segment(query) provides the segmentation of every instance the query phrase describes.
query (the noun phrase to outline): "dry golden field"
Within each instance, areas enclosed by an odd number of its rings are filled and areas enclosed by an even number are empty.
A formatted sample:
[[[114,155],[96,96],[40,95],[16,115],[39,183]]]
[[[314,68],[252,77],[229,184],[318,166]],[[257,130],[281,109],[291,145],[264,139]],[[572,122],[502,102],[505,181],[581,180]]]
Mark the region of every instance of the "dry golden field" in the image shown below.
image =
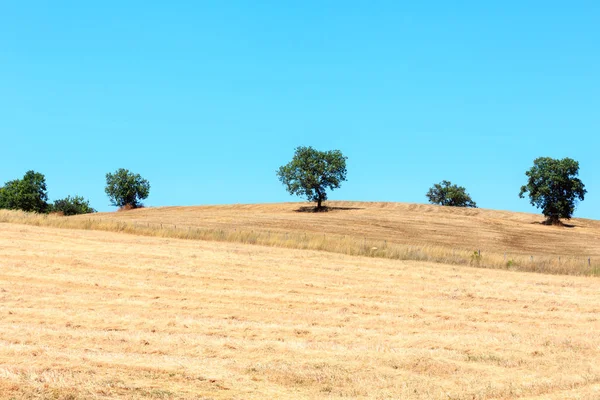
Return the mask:
[[[434,399],[600,399],[600,278],[549,275],[347,255],[328,252],[248,245],[240,243],[177,239],[88,230],[78,230],[0,223],[0,397],[8,399],[309,399],[313,398]],[[219,224],[218,208],[209,212],[189,209],[190,216],[172,216],[174,223]],[[289,228],[300,225],[300,217],[333,222],[341,212],[324,215],[295,214],[278,205]],[[468,222],[456,225],[463,240],[483,240],[498,233],[475,215],[463,220],[491,228],[479,237],[469,236]],[[590,221],[574,221],[575,228],[564,229],[565,235],[584,237],[598,225]],[[409,229],[408,223],[397,224],[403,210],[400,206],[387,226],[373,227],[370,233]],[[152,218],[144,213],[161,212],[167,219],[169,208],[107,215],[103,218]],[[529,223],[534,217],[516,214],[514,229],[534,233],[541,227]],[[449,222],[445,210],[432,210],[430,218],[441,232]],[[360,220],[373,210],[354,210],[356,223],[348,223],[344,232],[360,231]],[[238,211],[236,223],[254,227],[251,214]],[[263,228],[275,230],[274,212],[265,212]],[[323,231],[338,229],[332,222],[321,222]],[[580,241],[579,248],[593,249],[594,244]],[[554,228],[543,227],[550,238]],[[414,227],[414,237],[425,233]]]
[[[289,248],[319,250],[344,254],[403,260],[411,260],[553,274],[600,276],[600,220],[573,219],[561,227],[542,225],[543,217],[539,215],[479,209],[469,209],[418,204],[350,202],[330,202],[331,211],[322,213],[302,212],[307,203],[153,208],[70,217],[47,216],[0,210],[0,221],[41,226],[134,233],[140,235],[244,243]]]
[[[411,245],[434,245],[470,250],[474,249],[491,252],[530,255],[600,256],[600,221],[575,218],[566,222],[572,227],[556,227],[541,225],[544,220],[543,215],[481,209],[469,209],[421,204],[353,202],[327,202],[334,211],[323,213],[297,212],[311,204],[295,203],[152,208],[132,210],[125,212],[96,214],[94,218],[134,222],[158,226],[162,223],[165,228],[176,224],[179,228],[198,227],[232,230],[310,233],[348,236]]]

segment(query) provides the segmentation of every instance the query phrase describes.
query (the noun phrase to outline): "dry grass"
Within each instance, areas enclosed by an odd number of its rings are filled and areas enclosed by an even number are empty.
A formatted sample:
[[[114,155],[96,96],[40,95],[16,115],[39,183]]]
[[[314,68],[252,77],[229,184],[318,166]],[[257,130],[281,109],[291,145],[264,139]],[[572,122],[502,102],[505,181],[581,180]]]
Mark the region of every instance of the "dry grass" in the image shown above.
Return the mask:
[[[498,211],[393,203],[329,202],[332,211],[324,213],[299,212],[303,206],[297,203],[263,205],[246,205],[148,208],[116,213],[105,213],[64,218],[5,211],[0,210],[0,222],[23,223],[33,225],[132,233],[141,235],[203,240],[236,242],[288,248],[319,250],[347,254],[403,260],[412,260],[567,275],[600,275],[600,222],[580,219],[570,221],[570,227],[542,226],[543,218],[538,215]]]
[[[598,297],[600,281],[595,278],[542,275],[417,262],[346,256],[332,253],[237,244],[137,236],[116,233],[1,224],[0,235],[0,398],[27,399],[192,399],[336,398],[467,399],[600,399],[600,327]]]
[[[432,245],[469,250],[481,249],[486,252],[503,253],[507,251],[516,254],[527,255],[600,256],[600,221],[581,219],[573,219],[567,222],[572,228],[540,225],[545,220],[541,215],[479,209],[470,209],[419,204],[350,202],[328,202],[329,206],[333,208],[332,212],[318,213],[297,212],[307,203],[287,203],[271,204],[149,208],[121,213],[104,213],[94,216],[104,220],[137,222],[147,224],[220,229],[226,231],[234,230],[308,233],[347,236],[376,241],[384,241],[409,245]]]

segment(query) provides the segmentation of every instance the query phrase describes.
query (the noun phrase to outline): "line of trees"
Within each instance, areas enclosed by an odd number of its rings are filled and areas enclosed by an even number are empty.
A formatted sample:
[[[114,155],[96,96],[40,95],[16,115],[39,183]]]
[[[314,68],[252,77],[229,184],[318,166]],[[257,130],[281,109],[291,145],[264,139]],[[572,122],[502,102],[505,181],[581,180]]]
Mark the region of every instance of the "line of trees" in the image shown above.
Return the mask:
[[[519,195],[522,199],[528,193],[531,205],[541,209],[549,224],[559,224],[561,219],[570,219],[573,215],[578,202],[583,201],[587,192],[583,183],[578,177],[579,171],[579,163],[571,158],[557,159],[541,157],[534,160],[534,166],[525,173],[529,180],[521,188]],[[346,157],[340,150],[320,151],[310,147],[296,147],[292,160],[287,164],[280,167],[276,172],[277,177],[291,195],[296,195],[316,203],[315,211],[322,211],[326,209],[322,203],[327,200],[327,192],[340,188],[347,179]],[[59,213],[65,216],[97,212],[90,206],[89,201],[80,196],[71,196],[48,203],[47,189],[44,175],[34,171],[27,171],[23,178],[9,181],[0,189],[0,209],[10,209],[41,213]],[[113,173],[107,173],[105,191],[112,205],[122,208],[136,208],[143,207],[142,201],[148,197],[150,192],[150,183],[139,175],[121,167]],[[477,208],[476,204],[464,187],[453,184],[449,181],[444,180],[438,184],[434,184],[425,195],[430,203],[445,206],[466,207]]]
[[[55,213],[67,216],[82,214],[93,213],[97,211],[89,205],[89,201],[81,196],[69,196],[65,198],[56,200],[52,203],[48,203],[47,185],[43,174],[31,170],[26,172],[22,179],[17,179],[6,182],[0,189],[0,209],[19,210],[38,213]],[[112,173],[107,173],[105,191],[109,198],[112,205],[123,208],[136,208],[144,206],[141,201],[149,196],[150,183],[139,175],[124,169],[120,169]]]
[[[72,215],[96,212],[82,196],[68,196],[65,198],[56,200],[52,203],[48,203],[47,185],[43,174],[31,170],[26,172],[22,179],[16,179],[6,182],[4,186],[0,188],[0,209],[20,210],[28,212],[45,213],[58,213],[64,215]]]
[[[561,218],[570,219],[573,215],[578,201],[583,201],[587,192],[583,183],[578,177],[579,171],[579,163],[571,158],[557,159],[541,157],[534,160],[534,166],[525,173],[528,178],[527,184],[522,186],[519,195],[522,199],[527,192],[532,205],[541,209],[549,224],[559,224]],[[323,201],[327,200],[327,191],[339,188],[343,182],[347,180],[346,158],[340,150],[318,151],[311,147],[296,147],[292,160],[287,164],[280,167],[276,172],[277,177],[291,195],[303,196],[310,202],[316,202],[315,211],[324,211]],[[430,203],[445,206],[477,208],[476,204],[464,187],[453,184],[444,179],[441,183],[433,185],[425,195]]]

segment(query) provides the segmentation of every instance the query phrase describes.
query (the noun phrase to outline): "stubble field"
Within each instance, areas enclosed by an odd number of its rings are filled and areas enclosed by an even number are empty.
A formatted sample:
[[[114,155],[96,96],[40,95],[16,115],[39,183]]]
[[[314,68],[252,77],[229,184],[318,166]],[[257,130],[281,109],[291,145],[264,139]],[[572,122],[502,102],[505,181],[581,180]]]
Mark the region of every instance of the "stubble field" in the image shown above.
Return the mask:
[[[486,253],[517,255],[600,257],[600,221],[575,218],[566,222],[567,227],[555,227],[542,225],[543,215],[483,209],[473,209],[422,204],[370,202],[329,201],[328,205],[332,211],[323,213],[305,212],[313,207],[311,203],[290,203],[149,208],[122,212],[97,214],[93,218],[105,221],[122,221],[148,225],[155,228],[162,224],[165,228],[176,226],[180,229],[191,227],[221,229],[225,231],[284,232],[303,234],[324,235],[337,239],[344,237],[418,246],[429,245],[468,250],[480,250]],[[78,216],[84,221],[89,216]]]
[[[121,233],[48,228],[0,223],[0,392],[2,398],[87,399],[91,398],[164,399],[364,398],[441,399],[595,399],[600,397],[600,279],[592,277],[563,276],[481,269],[441,264],[359,257],[316,251],[129,235]]]
[[[541,215],[480,209],[469,209],[418,204],[355,202],[328,202],[329,212],[306,212],[311,208],[304,203],[177,207],[163,207],[68,217],[40,215],[0,210],[0,223],[5,222],[52,227],[132,233],[139,235],[264,245],[283,248],[304,249],[399,260],[409,260],[553,274],[600,276],[600,221],[573,218],[564,226],[545,226]]]

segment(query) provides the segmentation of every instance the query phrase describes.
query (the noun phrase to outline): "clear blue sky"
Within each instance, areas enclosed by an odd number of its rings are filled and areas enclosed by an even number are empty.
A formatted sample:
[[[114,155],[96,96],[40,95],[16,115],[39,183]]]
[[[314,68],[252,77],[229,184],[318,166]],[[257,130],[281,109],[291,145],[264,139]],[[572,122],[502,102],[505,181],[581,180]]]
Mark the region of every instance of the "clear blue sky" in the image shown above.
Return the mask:
[[[536,212],[525,199],[518,199],[519,186],[525,183],[525,172],[537,156],[572,157],[580,162],[580,175],[589,192],[575,216],[600,219],[600,135],[600,2],[596,1],[440,1],[418,2],[384,1],[100,1],[14,1],[0,3],[0,183],[20,177],[30,168],[45,174],[51,200],[74,194],[84,195],[99,211],[113,210],[104,192],[105,174],[122,167],[139,173],[152,183],[148,206],[295,201],[274,176],[277,168],[291,159],[295,146],[308,145],[324,150],[339,149],[348,157],[348,181],[330,199],[375,201],[426,202],[425,193],[432,184],[445,179],[466,187],[481,208]]]

